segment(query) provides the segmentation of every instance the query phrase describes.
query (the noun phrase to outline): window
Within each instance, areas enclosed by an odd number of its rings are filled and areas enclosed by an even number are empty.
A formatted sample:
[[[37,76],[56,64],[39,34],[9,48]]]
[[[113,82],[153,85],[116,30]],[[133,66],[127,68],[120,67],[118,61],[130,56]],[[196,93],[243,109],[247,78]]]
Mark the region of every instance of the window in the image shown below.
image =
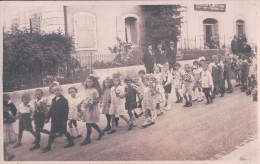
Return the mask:
[[[208,49],[214,49],[219,48],[219,40],[218,25],[218,21],[216,19],[210,18],[206,18],[208,19],[203,20],[204,38],[204,47]]]
[[[32,32],[36,31],[40,31],[41,29],[41,13],[35,13],[37,14],[33,14],[30,19],[30,28]]]
[[[95,16],[89,13],[78,13],[74,15],[74,29],[76,40],[76,47],[80,49],[93,50],[95,50],[97,47],[96,34],[96,21]]]
[[[145,22],[145,19],[141,18],[134,14],[128,14],[127,16],[123,17],[116,17],[116,23],[117,37],[121,39],[122,41],[136,45],[141,44],[145,44],[146,42]]]
[[[236,34],[237,36],[242,38],[245,37],[245,22],[242,20],[237,20],[236,23]]]
[[[16,19],[12,19],[11,23],[12,27],[19,28],[20,22],[20,18],[14,18]]]
[[[125,18],[125,28],[126,42],[128,43],[132,43],[137,44],[138,42],[138,36],[137,23],[137,19],[133,17],[129,17]]]

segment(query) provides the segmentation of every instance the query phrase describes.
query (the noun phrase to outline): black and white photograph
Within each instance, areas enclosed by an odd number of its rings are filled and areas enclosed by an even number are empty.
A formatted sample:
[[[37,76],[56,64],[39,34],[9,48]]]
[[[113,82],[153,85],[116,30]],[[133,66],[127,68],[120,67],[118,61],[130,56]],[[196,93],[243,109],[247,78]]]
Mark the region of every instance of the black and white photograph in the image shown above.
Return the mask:
[[[179,1],[155,1],[21,1],[17,2],[5,1],[0,2],[1,50],[1,109],[3,114],[0,131],[0,159],[3,163],[10,161],[17,163],[52,161],[71,161],[75,162],[98,161],[118,162],[122,161],[143,162],[162,161],[199,163],[206,162],[259,164],[258,118],[259,114],[258,108],[257,69],[258,48],[260,41],[260,3],[256,0],[241,0],[199,1],[195,0]]]

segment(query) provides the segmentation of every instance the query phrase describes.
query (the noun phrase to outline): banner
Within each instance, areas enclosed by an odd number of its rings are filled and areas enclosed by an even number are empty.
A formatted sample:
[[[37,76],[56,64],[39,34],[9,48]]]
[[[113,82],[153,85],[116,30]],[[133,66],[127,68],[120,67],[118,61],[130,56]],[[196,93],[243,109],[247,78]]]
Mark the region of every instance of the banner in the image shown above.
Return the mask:
[[[226,10],[226,4],[194,4],[194,10],[199,11],[205,11],[220,12],[225,12]]]

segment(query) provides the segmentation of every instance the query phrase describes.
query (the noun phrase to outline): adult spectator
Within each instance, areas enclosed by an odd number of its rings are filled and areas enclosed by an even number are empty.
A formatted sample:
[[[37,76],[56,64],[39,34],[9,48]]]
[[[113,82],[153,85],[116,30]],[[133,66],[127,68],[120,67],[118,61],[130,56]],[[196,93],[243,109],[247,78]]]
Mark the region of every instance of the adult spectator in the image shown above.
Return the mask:
[[[243,53],[241,51],[243,46],[242,39],[242,37],[240,35],[237,39],[238,53]]]
[[[156,65],[157,64],[161,64],[162,65],[166,63],[167,62],[166,53],[162,48],[162,44],[158,44],[157,49],[155,52]]]
[[[251,55],[251,50],[252,52],[251,46],[247,44],[246,40],[244,40],[243,43],[243,47],[241,49],[241,53],[247,56],[248,57],[252,56]]]
[[[144,54],[143,58],[143,62],[146,68],[146,73],[153,73],[154,66],[155,62],[155,57],[154,53],[152,49],[152,45],[149,45],[147,50]]]
[[[172,70],[174,67],[175,62],[176,64],[176,51],[174,45],[175,45],[174,42],[170,42],[169,45],[169,47],[166,53],[166,57],[169,64],[169,70]]]
[[[232,54],[233,54],[237,55],[238,51],[238,46],[237,39],[236,34],[231,42],[231,46]]]

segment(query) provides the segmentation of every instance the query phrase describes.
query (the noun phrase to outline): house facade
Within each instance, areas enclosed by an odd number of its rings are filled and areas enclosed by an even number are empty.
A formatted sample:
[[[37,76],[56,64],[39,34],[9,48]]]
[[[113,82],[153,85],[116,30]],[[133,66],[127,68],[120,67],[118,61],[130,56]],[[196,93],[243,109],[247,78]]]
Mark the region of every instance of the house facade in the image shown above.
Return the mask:
[[[248,43],[254,47],[256,46],[257,22],[257,17],[258,13],[256,1],[230,1],[222,5],[219,1],[219,4],[200,4],[194,3],[186,4],[182,9],[183,23],[181,27],[181,35],[179,39],[179,48],[186,49],[208,49],[207,45],[212,39],[219,44],[220,48],[224,47],[230,47],[234,35],[248,38],[247,39]]]
[[[83,57],[89,55],[110,54],[108,48],[116,44],[116,38],[118,37],[125,42],[132,43],[134,48],[146,43],[145,24],[144,17],[145,13],[143,13],[140,5],[124,5],[64,5],[28,6],[18,7],[13,5],[4,11],[8,17],[4,21],[4,29],[9,30],[12,26],[16,26],[22,29],[27,28],[33,30],[42,30],[46,32],[51,32],[59,30],[74,37],[76,52],[75,56]],[[253,48],[256,44],[257,10],[257,6],[254,1],[229,1],[228,3],[222,4],[202,4],[190,3],[182,4],[182,17],[181,34],[177,45],[179,49],[208,49],[207,44],[212,39],[218,43],[219,47],[229,47],[232,39],[234,35],[246,37],[249,43]]]
[[[145,25],[142,11],[140,6],[92,6],[70,6],[54,5],[56,6],[27,7],[13,7],[7,11],[10,18],[6,19],[4,23],[5,30],[8,31],[13,26],[19,27],[21,29],[41,30],[47,32],[56,32],[58,29],[67,34],[74,37],[76,52],[75,56],[82,56],[92,54],[92,55],[101,54],[110,54],[108,47],[111,47],[117,43],[117,37],[126,42],[133,44],[134,48],[146,43],[145,36]]]

